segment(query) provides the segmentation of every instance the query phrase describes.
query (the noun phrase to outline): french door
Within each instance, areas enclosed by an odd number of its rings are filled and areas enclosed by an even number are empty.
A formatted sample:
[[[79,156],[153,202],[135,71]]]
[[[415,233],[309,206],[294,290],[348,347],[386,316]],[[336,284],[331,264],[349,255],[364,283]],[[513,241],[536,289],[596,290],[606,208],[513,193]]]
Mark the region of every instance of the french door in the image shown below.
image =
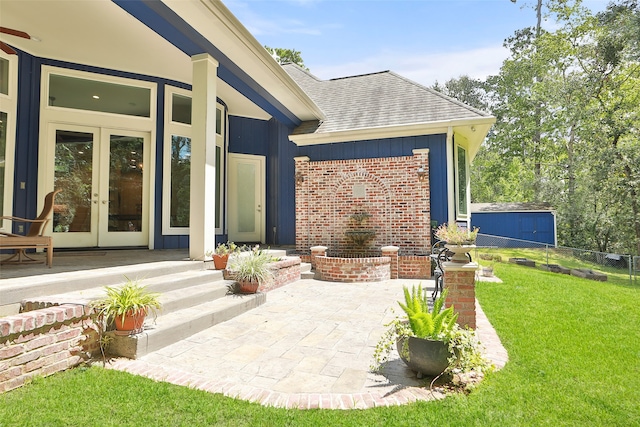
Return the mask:
[[[53,185],[47,187],[63,190],[56,198],[53,221],[53,238],[55,247],[103,247],[126,246],[148,246],[149,238],[148,202],[149,198],[149,177],[144,165],[149,165],[149,133],[114,129],[56,124],[50,124],[50,152],[54,154],[49,178]]]
[[[237,242],[265,242],[265,158],[261,156],[229,153],[228,177],[229,193],[228,231],[229,240]]]

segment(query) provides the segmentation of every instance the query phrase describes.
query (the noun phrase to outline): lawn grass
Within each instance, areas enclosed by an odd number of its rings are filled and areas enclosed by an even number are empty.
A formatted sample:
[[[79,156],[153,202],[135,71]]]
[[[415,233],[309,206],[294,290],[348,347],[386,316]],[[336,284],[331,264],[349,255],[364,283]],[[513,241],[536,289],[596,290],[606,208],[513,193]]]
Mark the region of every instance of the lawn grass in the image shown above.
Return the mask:
[[[270,408],[96,367],[77,369],[35,381],[27,386],[0,396],[0,426],[109,426],[113,425],[142,426],[200,426],[217,425],[240,426],[411,426],[426,425],[449,426],[640,426],[640,327],[640,287],[601,283],[510,264],[496,264],[496,274],[505,281],[501,284],[482,282],[477,284],[477,294],[485,312],[497,331],[509,353],[510,360],[504,369],[490,375],[468,396],[453,396],[438,402],[421,402],[399,407],[344,411],[314,410],[290,410]]]
[[[618,284],[627,285],[631,284],[640,285],[640,278],[632,276],[630,281],[630,273],[628,267],[621,268],[600,264],[583,259],[577,258],[569,248],[497,248],[479,247],[473,251],[474,259],[484,266],[496,263],[479,258],[482,254],[491,255],[502,257],[502,262],[508,262],[509,258],[526,258],[530,260],[535,261],[537,266],[544,264],[556,264],[571,269],[584,268],[605,273],[607,276],[607,281]],[[589,254],[589,252],[583,252],[583,254]]]

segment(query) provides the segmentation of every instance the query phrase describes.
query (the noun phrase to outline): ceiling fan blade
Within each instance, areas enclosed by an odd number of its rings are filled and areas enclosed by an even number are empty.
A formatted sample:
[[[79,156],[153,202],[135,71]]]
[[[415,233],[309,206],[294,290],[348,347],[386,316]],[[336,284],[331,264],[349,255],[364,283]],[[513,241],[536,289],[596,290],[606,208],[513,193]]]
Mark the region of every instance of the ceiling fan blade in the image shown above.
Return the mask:
[[[9,28],[0,26],[0,33],[2,33],[10,35],[27,39],[31,39],[31,36],[27,33],[22,31],[16,30]]]
[[[0,50],[1,50],[7,54],[17,54],[17,52],[15,50],[5,43],[1,41],[0,42]]]

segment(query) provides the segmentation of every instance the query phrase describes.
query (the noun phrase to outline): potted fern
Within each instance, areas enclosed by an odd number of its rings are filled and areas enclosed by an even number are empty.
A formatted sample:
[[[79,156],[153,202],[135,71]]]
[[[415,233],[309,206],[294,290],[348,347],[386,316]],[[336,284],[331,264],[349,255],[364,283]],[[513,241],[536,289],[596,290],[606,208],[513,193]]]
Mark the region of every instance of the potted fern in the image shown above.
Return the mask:
[[[407,316],[403,318],[397,318],[386,326],[389,327],[376,346],[374,353],[374,364],[371,369],[378,372],[388,360],[393,349],[396,348],[401,359],[421,378],[425,375],[434,377],[456,369],[463,371],[483,369],[488,366],[481,354],[474,331],[460,328],[456,323],[458,316],[453,307],[444,308],[444,303],[448,292],[448,288],[434,301],[433,309],[429,310],[429,298],[420,284],[410,290],[404,286],[405,302],[397,302]]]
[[[134,334],[142,332],[145,318],[151,313],[155,315],[161,307],[159,299],[160,294],[147,291],[146,287],[141,285],[136,281],[128,279],[121,287],[115,287],[105,286],[106,297],[93,301],[92,305],[97,311],[98,316],[102,316],[107,324],[114,323],[117,335],[125,335]]]

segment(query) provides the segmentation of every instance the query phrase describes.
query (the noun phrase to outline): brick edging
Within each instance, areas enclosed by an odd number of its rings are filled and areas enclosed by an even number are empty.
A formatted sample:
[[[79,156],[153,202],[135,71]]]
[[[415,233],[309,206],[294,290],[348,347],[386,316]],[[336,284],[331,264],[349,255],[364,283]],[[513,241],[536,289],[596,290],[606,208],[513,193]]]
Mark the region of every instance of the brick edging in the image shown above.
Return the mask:
[[[418,401],[426,401],[443,399],[446,395],[440,392],[416,387],[405,387],[386,396],[376,392],[342,393],[286,393],[240,384],[226,380],[214,380],[195,374],[177,369],[157,366],[151,366],[142,360],[117,359],[104,367],[146,377],[158,381],[166,382],[212,393],[218,393],[231,398],[236,398],[269,407],[292,409],[330,409],[334,410],[365,409],[380,407],[398,406]]]

